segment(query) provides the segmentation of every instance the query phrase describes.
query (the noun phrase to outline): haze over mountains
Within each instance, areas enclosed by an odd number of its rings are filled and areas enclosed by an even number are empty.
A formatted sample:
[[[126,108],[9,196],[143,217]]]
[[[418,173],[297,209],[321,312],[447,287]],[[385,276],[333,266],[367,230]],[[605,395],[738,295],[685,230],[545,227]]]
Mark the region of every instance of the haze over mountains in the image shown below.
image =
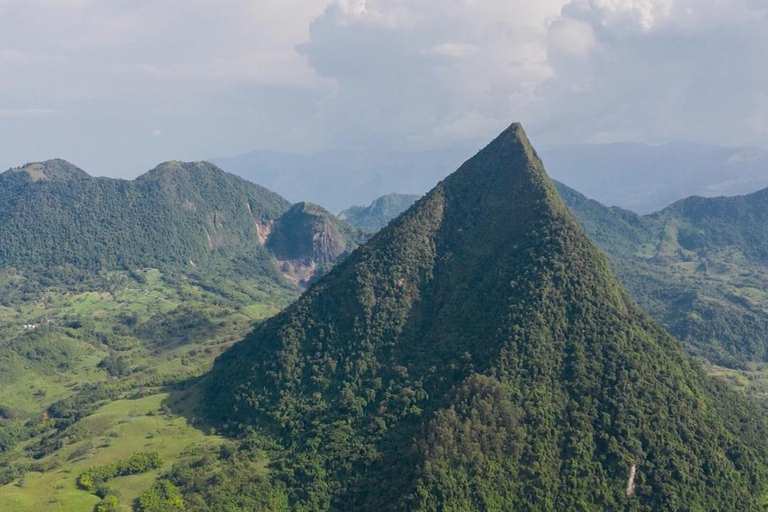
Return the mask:
[[[379,230],[386,226],[389,222],[411,206],[421,196],[413,194],[399,194],[393,193],[381,197],[372,202],[369,206],[353,206],[343,211],[339,214],[339,218],[366,232],[374,232]]]
[[[250,336],[219,358],[204,384],[206,413],[227,431],[260,436],[263,444],[276,447],[275,481],[283,484],[291,507],[307,510],[554,510],[756,510],[766,501],[768,428],[765,417],[723,384],[708,377],[683,353],[680,345],[629,301],[602,255],[567,210],[520,126],[515,124],[332,271],[285,311],[258,326]]]
[[[634,143],[565,146],[539,151],[552,177],[607,205],[618,206],[643,214],[658,210],[677,200],[694,195],[711,196],[745,194],[768,186],[768,152],[755,148],[733,148],[702,144],[678,143],[656,146]],[[219,158],[212,160],[224,169],[273,190],[294,201],[309,200],[337,213],[353,204],[367,204],[379,197],[393,192],[422,195],[474,152],[472,148],[458,147],[426,152],[351,151],[337,150],[311,155],[258,151],[232,158]]]

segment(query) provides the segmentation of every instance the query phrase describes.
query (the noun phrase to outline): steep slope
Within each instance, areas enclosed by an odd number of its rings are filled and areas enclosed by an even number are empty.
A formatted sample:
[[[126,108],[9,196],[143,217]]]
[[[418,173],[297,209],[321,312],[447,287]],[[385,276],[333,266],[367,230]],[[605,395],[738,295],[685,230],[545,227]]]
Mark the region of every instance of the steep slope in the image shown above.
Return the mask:
[[[608,208],[559,183],[558,192],[586,231],[609,256],[615,270],[636,300],[658,321],[686,344],[689,350],[718,364],[742,368],[750,361],[768,361],[768,273],[767,190],[744,196],[713,198],[693,197],[679,202],[655,214],[642,217],[618,208]]]
[[[220,357],[205,382],[205,411],[222,427],[283,446],[275,464],[275,485],[287,491],[292,509],[309,510],[759,510],[766,498],[766,422],[746,401],[703,375],[674,341],[628,300],[604,259],[562,203],[520,126],[516,123],[310,289],[292,307],[257,327],[252,334]]]
[[[126,267],[143,267],[203,265],[225,252],[230,259],[236,256],[248,257],[267,273],[269,256],[263,249],[265,227],[289,208],[290,204],[276,194],[222,171],[210,164],[169,162],[132,181],[83,177],[78,172],[77,179],[14,179],[20,172],[5,173],[0,179],[0,193],[4,199],[0,207],[0,266],[25,268],[70,265],[82,270],[120,269]],[[24,167],[43,168],[34,172],[49,175],[50,163]]]
[[[393,193],[381,197],[377,199],[370,205],[366,207],[360,206],[355,206],[343,211],[339,214],[339,218],[364,231],[371,232],[375,232],[385,227],[390,221],[398,216],[416,202],[420,196],[411,194],[401,194]]]
[[[285,277],[296,283],[304,285],[323,274],[355,248],[364,237],[357,229],[340,220],[321,207],[307,202],[301,202],[294,205],[275,221],[269,233],[266,244],[277,259],[279,268]]]

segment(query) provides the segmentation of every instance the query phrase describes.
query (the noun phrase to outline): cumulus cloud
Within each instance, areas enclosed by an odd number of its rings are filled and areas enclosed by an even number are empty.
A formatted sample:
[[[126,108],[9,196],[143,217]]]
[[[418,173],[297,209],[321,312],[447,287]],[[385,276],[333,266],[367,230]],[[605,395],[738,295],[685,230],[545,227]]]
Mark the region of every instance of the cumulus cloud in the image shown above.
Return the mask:
[[[696,140],[737,145],[765,145],[761,110],[768,70],[761,62],[768,59],[766,4],[759,0],[567,0],[485,2],[422,0],[416,1],[362,0],[333,2],[311,25],[310,40],[299,48],[320,75],[336,81],[335,92],[322,103],[318,118],[337,121],[328,135],[357,144],[379,141],[390,135],[390,141],[403,145],[436,145],[487,138],[511,120],[522,120],[547,145],[585,142],[637,140],[642,141]]]
[[[542,86],[541,93],[547,100],[546,112],[541,112],[542,126],[550,140],[583,141],[609,141],[642,140],[657,142],[676,140],[691,140],[736,145],[766,145],[765,134],[755,127],[760,123],[748,122],[766,91],[768,71],[762,63],[768,58],[768,7],[762,2],[747,0],[720,1],[716,0],[575,0],[563,8],[561,19],[550,27],[550,33],[559,22],[572,21],[590,25],[596,39],[587,55],[578,62],[550,55],[554,68],[554,77]]]
[[[310,40],[299,48],[319,74],[337,81],[336,91],[322,104],[321,118],[342,121],[334,135],[358,144],[378,143],[384,134],[398,134],[398,144],[423,146],[484,137],[516,118],[530,119],[538,102],[537,87],[552,75],[546,52],[547,26],[558,17],[565,2],[560,0],[484,2],[425,0],[405,2],[391,0],[335,1],[311,24]],[[373,129],[361,130],[364,125]]]

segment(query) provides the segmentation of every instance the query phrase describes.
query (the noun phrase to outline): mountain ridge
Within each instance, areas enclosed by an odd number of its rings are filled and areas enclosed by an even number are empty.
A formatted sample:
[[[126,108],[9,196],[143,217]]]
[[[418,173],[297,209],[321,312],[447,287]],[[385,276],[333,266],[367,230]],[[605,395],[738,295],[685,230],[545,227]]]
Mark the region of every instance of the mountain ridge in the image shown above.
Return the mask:
[[[765,361],[768,356],[768,316],[765,312],[768,298],[762,291],[768,282],[768,232],[765,228],[768,188],[747,195],[712,198],[692,197],[677,202],[658,212],[644,216],[614,207],[609,208],[559,183],[559,192],[587,232],[610,257],[614,268],[632,294],[652,316],[686,344],[690,351],[720,365],[743,369],[752,361]]]
[[[315,284],[297,302],[265,323],[219,358],[204,381],[205,413],[225,430],[256,433],[283,447],[274,478],[287,485],[291,506],[308,510],[435,510],[482,507],[494,510],[577,510],[594,508],[638,510],[699,508],[734,510],[734,495],[742,508],[755,510],[765,497],[766,470],[758,454],[765,454],[765,418],[720,384],[705,377],[678,345],[635,306],[612,275],[607,260],[587,237],[560,198],[520,125],[513,125]],[[744,457],[737,464],[729,453],[735,449]],[[704,464],[712,470],[707,476],[696,470]],[[681,479],[671,477],[668,467],[681,473]]]
[[[0,179],[11,179],[15,177],[20,177],[25,180],[34,182],[40,180],[62,181],[73,180],[83,180],[91,178],[85,171],[65,160],[57,158],[40,162],[29,163],[19,167],[10,169],[0,174]]]
[[[393,219],[412,205],[421,196],[414,194],[406,194],[392,193],[380,197],[375,200],[368,206],[353,206],[343,211],[339,214],[339,218],[348,222],[356,227],[365,231],[374,232],[384,227]]]

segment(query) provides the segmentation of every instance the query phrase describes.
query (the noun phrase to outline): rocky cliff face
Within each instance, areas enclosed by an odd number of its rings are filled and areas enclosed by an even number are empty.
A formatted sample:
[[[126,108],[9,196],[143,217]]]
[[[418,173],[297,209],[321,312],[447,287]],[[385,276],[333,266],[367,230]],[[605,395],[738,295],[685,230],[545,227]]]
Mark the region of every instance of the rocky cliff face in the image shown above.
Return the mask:
[[[344,257],[360,243],[362,236],[360,232],[335,217],[328,211],[312,203],[302,202],[296,204],[275,221],[267,239],[266,245],[274,254],[278,264],[278,268],[288,280],[300,285],[305,285],[326,271],[334,264]]]

